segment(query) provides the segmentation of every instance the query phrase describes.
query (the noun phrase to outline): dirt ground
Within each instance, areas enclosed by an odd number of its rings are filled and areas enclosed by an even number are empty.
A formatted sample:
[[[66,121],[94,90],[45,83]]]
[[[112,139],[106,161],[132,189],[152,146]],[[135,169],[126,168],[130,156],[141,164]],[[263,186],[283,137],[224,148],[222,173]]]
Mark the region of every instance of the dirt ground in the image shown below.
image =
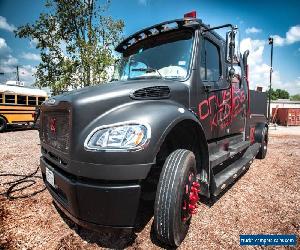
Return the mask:
[[[39,171],[35,174],[38,167],[40,151],[39,145],[38,132],[33,130],[13,131],[0,134],[0,194],[0,245],[0,249],[94,249],[103,248],[154,249],[165,248],[159,244],[153,234],[152,225],[153,218],[151,204],[143,204],[139,212],[137,228],[133,233],[121,231],[95,233],[78,227],[66,218],[60,216],[42,182]],[[299,248],[300,219],[300,134],[289,134],[271,131],[268,153],[265,160],[255,160],[248,171],[232,186],[216,200],[212,202],[205,201],[199,204],[199,212],[193,217],[189,233],[179,249],[239,249],[239,234],[296,234],[298,238],[298,246]],[[27,174],[33,174],[27,181],[15,186],[16,180]],[[11,186],[13,188],[10,193],[10,200],[5,195]],[[21,196],[30,196],[23,198],[17,198]],[[22,190],[14,191],[23,188]]]

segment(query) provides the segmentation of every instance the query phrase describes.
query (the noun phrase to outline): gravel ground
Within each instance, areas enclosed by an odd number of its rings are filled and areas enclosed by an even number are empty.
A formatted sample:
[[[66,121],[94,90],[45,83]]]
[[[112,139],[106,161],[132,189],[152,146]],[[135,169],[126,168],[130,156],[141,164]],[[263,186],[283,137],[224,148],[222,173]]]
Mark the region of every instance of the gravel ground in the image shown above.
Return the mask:
[[[300,222],[300,176],[299,172],[300,152],[300,135],[283,135],[271,133],[268,154],[265,160],[255,160],[250,169],[229,189],[213,202],[203,201],[200,205],[198,214],[193,217],[190,230],[180,249],[239,249],[239,234],[297,234],[299,248]],[[48,192],[44,191],[44,187],[39,172],[27,182],[20,184],[16,189],[27,186],[27,188],[11,193],[11,200],[0,194],[0,249],[92,249],[105,248],[156,249],[165,247],[158,243],[153,234],[152,225],[153,218],[150,204],[144,204],[140,210],[137,229],[133,233],[122,231],[96,233],[79,228],[66,218],[59,215]],[[15,131],[0,134],[0,193],[5,193],[8,189],[21,176],[2,176],[6,173],[22,175],[34,173],[38,167],[40,154],[38,132],[33,130]],[[27,198],[16,198],[20,196],[30,196]]]

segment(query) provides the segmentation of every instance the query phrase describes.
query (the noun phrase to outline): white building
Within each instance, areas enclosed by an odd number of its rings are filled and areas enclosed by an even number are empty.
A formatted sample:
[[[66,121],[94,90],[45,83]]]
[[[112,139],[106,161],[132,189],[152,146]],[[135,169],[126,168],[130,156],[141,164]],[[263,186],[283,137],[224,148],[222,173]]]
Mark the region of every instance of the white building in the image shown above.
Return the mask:
[[[300,101],[294,101],[287,99],[277,99],[279,100],[275,100],[271,101],[271,113],[273,109],[280,108],[299,108],[300,110]]]

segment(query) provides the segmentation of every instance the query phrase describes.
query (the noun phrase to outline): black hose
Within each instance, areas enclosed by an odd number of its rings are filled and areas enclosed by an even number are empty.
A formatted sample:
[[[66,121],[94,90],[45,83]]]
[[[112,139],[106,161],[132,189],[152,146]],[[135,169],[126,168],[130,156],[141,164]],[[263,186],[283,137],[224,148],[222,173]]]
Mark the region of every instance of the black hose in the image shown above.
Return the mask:
[[[32,193],[24,195],[14,196],[13,193],[24,190],[36,184],[36,180],[34,179],[42,179],[42,177],[36,175],[39,169],[39,167],[37,167],[35,171],[30,174],[26,175],[10,173],[0,173],[0,177],[22,177],[18,179],[4,183],[2,184],[5,185],[9,185],[8,189],[4,192],[0,194],[1,195],[5,196],[10,200],[25,198],[28,198],[33,196],[44,191],[47,188],[43,188]],[[28,183],[28,184],[19,188],[16,188],[21,184],[25,184],[23,183]]]

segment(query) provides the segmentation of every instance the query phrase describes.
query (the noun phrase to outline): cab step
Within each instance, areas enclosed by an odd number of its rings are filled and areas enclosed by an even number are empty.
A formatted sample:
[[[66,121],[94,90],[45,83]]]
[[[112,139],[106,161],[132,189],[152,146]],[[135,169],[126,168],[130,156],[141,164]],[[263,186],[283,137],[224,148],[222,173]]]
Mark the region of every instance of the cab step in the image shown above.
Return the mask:
[[[226,160],[230,157],[230,153],[231,152],[222,150],[220,151],[219,151],[211,155],[210,154],[209,160],[210,158],[210,164],[211,168],[212,168],[218,165]]]
[[[212,195],[215,196],[219,195],[221,192],[233,182],[234,182],[236,178],[242,174],[246,169],[248,169],[253,160],[258,152],[260,147],[260,143],[256,143],[248,147],[248,148],[241,158],[235,161],[224,169],[216,174],[212,176],[212,185],[211,187]]]
[[[231,153],[231,155],[235,154],[242,151],[248,147],[250,146],[250,141],[244,141],[240,142],[236,144],[230,145],[228,149]]]
[[[209,146],[210,153],[209,157],[210,165],[211,169],[212,169],[232,157],[241,152],[250,146],[250,142],[248,141],[243,141],[243,139],[241,135],[236,135],[238,136],[233,136],[232,138],[228,138],[219,142],[215,143],[211,143]]]

